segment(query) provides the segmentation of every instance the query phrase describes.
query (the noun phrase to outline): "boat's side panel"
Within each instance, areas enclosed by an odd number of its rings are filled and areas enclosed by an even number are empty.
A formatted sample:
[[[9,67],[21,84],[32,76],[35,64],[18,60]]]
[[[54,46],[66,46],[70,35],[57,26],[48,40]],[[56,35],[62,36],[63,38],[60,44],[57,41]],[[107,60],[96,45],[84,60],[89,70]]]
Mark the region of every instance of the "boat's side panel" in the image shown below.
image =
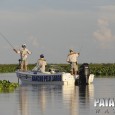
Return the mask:
[[[23,72],[17,71],[19,72],[15,72],[17,73],[17,77],[21,80],[22,83],[27,84],[63,84],[61,85],[66,84],[75,84],[75,80],[74,76],[69,73],[61,73],[49,74],[39,73],[27,72]],[[92,83],[94,79],[94,75],[92,74],[91,73],[88,80],[88,84],[91,84]]]
[[[67,84],[74,84],[75,83],[75,79],[74,76],[69,73],[64,73],[62,76],[62,80],[63,82],[67,82]]]
[[[47,85],[51,84],[52,85],[57,85],[55,84],[62,85],[67,84],[67,82],[35,82],[25,81],[21,81],[23,85],[24,84],[36,84],[41,85],[39,84],[43,85],[43,84]]]
[[[22,83],[27,84],[67,84],[67,80],[65,81],[63,81],[63,75],[61,74],[48,74],[50,75],[46,74],[40,74],[42,75],[38,74],[30,74],[22,72],[15,72],[17,73],[17,77],[21,80]]]

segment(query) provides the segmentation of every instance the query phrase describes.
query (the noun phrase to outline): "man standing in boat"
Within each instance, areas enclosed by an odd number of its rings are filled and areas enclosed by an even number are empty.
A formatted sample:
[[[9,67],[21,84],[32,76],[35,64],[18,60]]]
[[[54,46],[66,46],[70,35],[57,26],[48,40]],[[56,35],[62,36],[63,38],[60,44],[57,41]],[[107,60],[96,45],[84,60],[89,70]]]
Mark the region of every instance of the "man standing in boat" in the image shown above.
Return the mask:
[[[45,73],[45,67],[47,64],[46,60],[44,59],[44,55],[42,53],[40,56],[40,60],[39,58],[37,62],[37,66],[38,66],[40,71],[43,73]]]
[[[20,54],[20,58],[22,58],[20,60],[21,64],[20,62],[21,66],[21,71],[27,71],[27,64],[28,66],[27,60],[28,54],[32,54],[31,53],[26,47],[26,44],[23,44],[21,49],[19,50],[13,49],[16,53]]]
[[[71,67],[71,71],[70,69],[71,72],[71,76],[72,75],[76,76],[78,73],[78,64],[77,59],[80,54],[81,53],[77,53],[75,52],[71,49],[68,51],[70,52],[67,57],[67,60],[65,60],[69,63],[70,63]]]

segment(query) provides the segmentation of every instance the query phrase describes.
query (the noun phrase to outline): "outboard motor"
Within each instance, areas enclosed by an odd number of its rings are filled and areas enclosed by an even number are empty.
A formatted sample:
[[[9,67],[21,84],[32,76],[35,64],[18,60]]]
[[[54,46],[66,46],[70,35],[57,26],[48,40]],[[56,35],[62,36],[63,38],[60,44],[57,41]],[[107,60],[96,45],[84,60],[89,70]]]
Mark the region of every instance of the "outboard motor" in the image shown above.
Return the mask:
[[[87,63],[85,63],[81,65],[79,69],[79,79],[76,79],[75,84],[76,85],[87,85],[88,83],[88,81],[90,73],[89,64]]]

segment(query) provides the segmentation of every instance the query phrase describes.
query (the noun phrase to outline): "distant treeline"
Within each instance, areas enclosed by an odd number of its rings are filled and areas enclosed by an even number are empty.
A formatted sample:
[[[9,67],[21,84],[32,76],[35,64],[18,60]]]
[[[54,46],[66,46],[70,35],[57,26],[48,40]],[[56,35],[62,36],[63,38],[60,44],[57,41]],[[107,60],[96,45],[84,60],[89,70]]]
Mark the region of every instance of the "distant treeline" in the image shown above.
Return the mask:
[[[98,77],[99,76],[115,76],[115,64],[114,63],[112,64],[91,64],[93,63],[89,64],[90,72],[91,73]],[[70,65],[68,64],[48,64],[46,67],[46,71],[47,71],[52,68],[58,70],[62,72],[70,72]],[[15,72],[17,67],[19,66],[16,64],[0,64],[0,73],[6,73]],[[29,64],[28,66],[28,70],[32,70],[34,68],[35,64]],[[79,68],[81,65],[82,64],[79,64]]]

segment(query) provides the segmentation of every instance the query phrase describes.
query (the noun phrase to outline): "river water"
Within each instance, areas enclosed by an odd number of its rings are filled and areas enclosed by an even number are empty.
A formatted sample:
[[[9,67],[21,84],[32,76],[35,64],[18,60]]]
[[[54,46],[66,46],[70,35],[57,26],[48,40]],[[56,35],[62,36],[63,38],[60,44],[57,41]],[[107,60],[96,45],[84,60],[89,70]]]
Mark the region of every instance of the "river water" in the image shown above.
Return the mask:
[[[115,98],[115,78],[94,78],[94,83],[85,87],[76,86],[72,85],[20,85],[14,92],[10,93],[0,93],[0,115],[106,115],[115,115],[115,108],[113,107],[94,107],[94,100],[97,99],[107,99],[111,98],[111,99]],[[6,74],[0,74],[0,79],[2,80],[4,79],[9,80],[12,82],[17,82],[18,80],[15,73],[10,73]]]

